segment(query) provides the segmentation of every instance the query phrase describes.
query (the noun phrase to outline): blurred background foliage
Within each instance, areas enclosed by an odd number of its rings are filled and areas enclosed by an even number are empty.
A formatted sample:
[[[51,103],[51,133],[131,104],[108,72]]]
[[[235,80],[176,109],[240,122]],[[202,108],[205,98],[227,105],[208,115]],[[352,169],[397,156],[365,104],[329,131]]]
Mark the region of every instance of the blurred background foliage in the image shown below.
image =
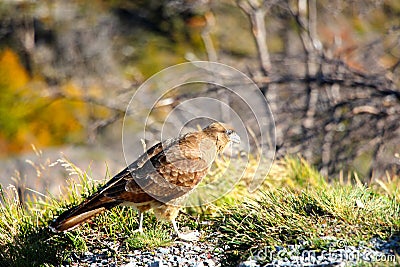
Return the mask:
[[[0,88],[2,96],[0,103],[0,112],[1,138],[0,142],[1,146],[2,156],[12,153],[17,153],[31,149],[31,144],[35,144],[40,147],[45,147],[63,144],[70,142],[77,142],[83,138],[82,133],[82,123],[77,120],[77,115],[85,116],[85,112],[86,106],[82,103],[76,103],[65,101],[60,101],[51,103],[38,91],[43,90],[43,88],[35,86],[33,82],[39,82],[34,77],[30,77],[23,65],[20,62],[17,54],[9,48],[5,48],[0,55]],[[79,94],[79,89],[70,84],[67,84],[62,87],[69,94]]]
[[[84,145],[96,143],[119,142],[120,134],[112,125],[120,127],[126,106],[133,91],[150,76],[171,65],[191,60],[212,60],[231,65],[253,77],[267,96],[273,86],[278,86],[277,95],[276,107],[278,130],[278,145],[285,148],[281,154],[300,153],[327,173],[336,173],[347,166],[337,158],[326,163],[320,146],[310,141],[311,136],[321,144],[327,141],[315,132],[308,131],[309,115],[323,111],[324,101],[313,111],[307,103],[306,108],[299,102],[311,94],[314,86],[326,87],[325,80],[318,80],[323,69],[317,70],[308,69],[305,58],[311,55],[305,46],[304,27],[308,27],[307,32],[318,36],[313,44],[320,58],[340,61],[344,65],[328,65],[329,69],[346,82],[346,77],[340,70],[340,66],[352,69],[351,74],[374,75],[390,80],[399,88],[398,69],[400,54],[400,4],[398,0],[364,1],[321,0],[247,1],[175,0],[171,1],[143,0],[45,1],[5,0],[0,3],[0,154],[3,158],[29,151],[32,144],[42,149],[62,145]],[[345,139],[343,153],[351,154],[358,142],[364,147],[352,156],[353,168],[365,175],[370,175],[375,148],[367,145],[375,139],[360,140],[349,138],[345,129],[357,130],[350,127],[354,122],[349,118],[342,119],[341,115],[355,108],[351,106],[344,104],[333,112],[340,122],[336,125],[323,125],[327,129],[337,127],[332,143]],[[251,15],[246,14],[246,6],[255,9],[263,7],[266,38],[266,45],[272,64],[271,69],[260,67],[259,56],[260,48],[255,40],[257,30],[251,22]],[[302,5],[309,6],[315,2],[317,18],[302,24]],[[398,91],[383,104],[399,106]],[[393,160],[393,155],[398,147],[391,145],[389,162],[398,167],[397,159]],[[279,113],[279,109],[292,105],[300,109]],[[298,85],[298,81],[311,81],[315,76],[314,85]],[[297,74],[303,75],[306,70],[305,78],[290,83]],[[358,109],[359,113],[368,113],[372,109]],[[285,136],[290,136],[293,142],[285,142]],[[399,128],[386,129],[398,134]],[[334,80],[329,86],[336,89]],[[316,23],[314,34],[311,23]],[[274,106],[274,98],[269,98]],[[318,115],[314,121],[317,125]]]
[[[119,92],[141,82],[161,69],[177,63],[184,62],[187,51],[204,51],[200,36],[203,11],[193,15],[189,7],[157,1],[71,1],[67,3],[63,1],[3,1],[0,5],[0,56],[0,88],[2,96],[0,102],[0,140],[2,157],[30,150],[32,144],[41,148],[64,144],[78,144],[87,143],[91,124],[111,117],[110,108],[100,100],[115,95]]]

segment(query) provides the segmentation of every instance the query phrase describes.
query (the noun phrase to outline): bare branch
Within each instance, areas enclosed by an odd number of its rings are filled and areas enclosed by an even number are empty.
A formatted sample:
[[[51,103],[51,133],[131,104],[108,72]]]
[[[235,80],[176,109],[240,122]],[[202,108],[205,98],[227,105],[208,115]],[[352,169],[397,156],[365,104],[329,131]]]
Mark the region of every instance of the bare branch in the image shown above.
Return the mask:
[[[210,10],[210,12],[205,13],[206,25],[201,34],[202,39],[206,49],[208,57],[208,60],[211,61],[217,62],[218,61],[217,54],[211,36],[211,30],[212,28],[215,24],[215,19],[213,14]]]
[[[258,52],[261,68],[264,74],[268,75],[271,71],[272,66],[268,49],[266,42],[267,38],[266,28],[265,23],[265,17],[267,10],[265,5],[257,5],[255,1],[250,0],[246,1],[239,0],[237,3],[238,5],[248,16],[252,26],[252,31],[256,44]]]

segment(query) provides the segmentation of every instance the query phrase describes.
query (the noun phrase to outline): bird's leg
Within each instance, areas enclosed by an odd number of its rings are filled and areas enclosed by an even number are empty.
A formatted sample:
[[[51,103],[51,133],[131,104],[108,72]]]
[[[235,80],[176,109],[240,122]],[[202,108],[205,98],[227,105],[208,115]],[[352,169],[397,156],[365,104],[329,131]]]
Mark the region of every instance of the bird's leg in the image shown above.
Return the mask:
[[[180,233],[176,223],[176,222],[174,217],[171,221],[173,225],[173,228],[176,234],[179,236],[181,233]]]
[[[139,221],[139,225],[138,230],[137,228],[134,232],[144,233],[143,232],[143,211],[142,213],[139,209],[138,211]]]
[[[142,233],[143,233],[143,216],[144,216],[142,212],[140,210],[138,211],[139,219],[139,226],[138,231]]]
[[[179,239],[181,239],[185,241],[198,241],[200,236],[200,233],[196,231],[185,234],[181,233],[178,228],[174,217],[171,221],[172,222],[175,233],[177,234]]]

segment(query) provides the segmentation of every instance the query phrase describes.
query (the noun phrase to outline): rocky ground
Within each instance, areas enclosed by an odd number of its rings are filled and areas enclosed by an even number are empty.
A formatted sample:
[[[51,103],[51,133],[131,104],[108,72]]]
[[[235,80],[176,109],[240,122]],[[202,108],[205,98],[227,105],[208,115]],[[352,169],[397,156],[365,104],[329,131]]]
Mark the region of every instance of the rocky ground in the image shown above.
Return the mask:
[[[152,250],[135,250],[130,252],[132,253],[122,254],[118,253],[118,256],[110,256],[110,252],[107,248],[100,251],[83,253],[82,255],[72,254],[62,266],[117,266],[132,267],[147,266],[151,267],[172,266],[194,266],[198,267],[205,266],[221,266],[219,259],[221,251],[212,246],[212,245],[200,242],[192,243],[177,241],[171,246],[167,247],[162,247]]]
[[[312,267],[323,266],[354,266],[363,263],[375,263],[379,262],[385,265],[395,265],[399,262],[395,255],[399,253],[400,249],[400,237],[395,237],[388,241],[384,241],[378,238],[373,239],[356,247],[343,244],[336,240],[332,241],[332,248],[325,250],[304,250],[299,246],[295,246],[267,248],[246,261],[239,264],[239,267],[278,266],[308,266]],[[209,266],[224,266],[220,259],[222,258],[223,250],[214,247],[213,245],[201,242],[192,243],[176,241],[169,247],[162,247],[152,250],[135,250],[125,254],[119,253],[115,256],[107,249],[91,252],[87,252],[80,255],[72,254],[65,262],[62,266],[66,267],[69,266],[117,266],[132,267],[147,266],[145,267],[177,266],[181,267],[188,266],[198,267]],[[270,260],[266,260],[269,255]]]

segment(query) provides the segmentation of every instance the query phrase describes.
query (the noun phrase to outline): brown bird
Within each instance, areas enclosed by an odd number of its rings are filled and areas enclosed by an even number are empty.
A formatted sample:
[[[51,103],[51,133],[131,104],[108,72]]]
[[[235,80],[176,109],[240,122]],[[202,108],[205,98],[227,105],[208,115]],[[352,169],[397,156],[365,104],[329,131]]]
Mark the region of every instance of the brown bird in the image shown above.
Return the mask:
[[[232,128],[223,123],[215,122],[206,127],[201,131],[189,133],[177,138],[158,143],[149,149],[134,162],[111,179],[95,193],[78,205],[69,209],[51,222],[50,227],[53,231],[57,232],[70,230],[100,213],[119,205],[132,206],[138,210],[139,220],[139,226],[138,231],[143,232],[143,212],[153,209],[157,218],[171,221],[174,229],[179,238],[186,240],[197,240],[196,234],[189,234],[185,235],[179,232],[175,219],[179,212],[179,204],[200,182],[209,170],[216,156],[224,150],[229,142],[240,143],[240,138]]]

